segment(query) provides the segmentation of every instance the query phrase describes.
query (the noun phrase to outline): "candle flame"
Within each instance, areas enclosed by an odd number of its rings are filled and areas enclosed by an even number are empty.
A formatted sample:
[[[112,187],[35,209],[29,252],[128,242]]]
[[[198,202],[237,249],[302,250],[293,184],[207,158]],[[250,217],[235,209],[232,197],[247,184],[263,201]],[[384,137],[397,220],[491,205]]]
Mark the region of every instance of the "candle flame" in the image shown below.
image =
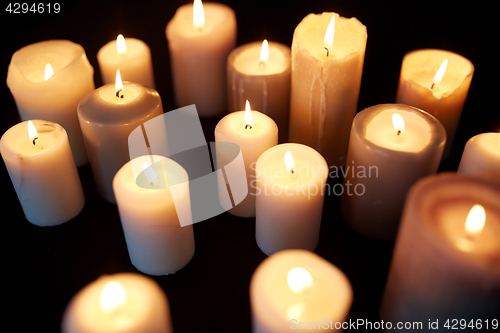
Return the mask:
[[[288,272],[287,279],[288,284],[290,289],[295,293],[301,293],[304,289],[309,288],[313,286],[313,281],[312,277],[309,272],[305,269],[300,267],[294,267]]]
[[[475,236],[479,234],[483,229],[485,224],[486,214],[484,208],[480,205],[476,203],[471,209],[467,217],[465,225],[465,230],[468,236]]]
[[[303,302],[299,302],[289,307],[286,314],[287,315],[287,319],[291,320],[293,319],[297,319],[301,316],[305,309],[305,305]]]
[[[122,98],[123,98],[123,92],[124,88],[123,83],[121,77],[120,70],[117,70],[115,84],[115,93],[117,97]]]
[[[253,125],[253,119],[252,117],[250,104],[248,100],[246,100],[245,109],[245,129],[252,129]]]
[[[399,135],[404,132],[404,128],[405,126],[403,117],[399,114],[398,113],[394,113],[392,116],[392,122],[397,135]]]
[[[47,64],[45,68],[44,75],[45,81],[46,81],[52,77],[54,73],[52,66],[49,64]]]
[[[292,154],[290,151],[286,151],[284,158],[285,162],[285,165],[288,171],[292,171],[292,173],[295,166],[295,164],[294,159]]]
[[[193,28],[198,31],[203,29],[205,25],[205,15],[203,5],[201,0],[194,0],[193,7]]]
[[[260,63],[266,65],[269,57],[269,49],[268,42],[265,38],[264,41],[263,40],[260,56]]]
[[[32,121],[28,121],[28,134],[31,142],[35,145],[35,142],[38,138],[38,134],[36,129]]]
[[[123,287],[117,281],[112,281],[107,283],[104,287],[101,292],[100,299],[100,303],[101,309],[105,312],[111,312],[115,310],[119,306],[125,303],[127,298],[126,293]]]
[[[157,179],[157,175],[156,174],[149,164],[145,163],[143,163],[142,166],[142,168],[146,176],[151,183]]]
[[[332,17],[328,26],[325,33],[324,41],[323,45],[327,52],[328,57],[332,49],[335,31],[335,16],[332,16]]]
[[[117,44],[116,42],[117,51],[120,55],[124,55],[127,51],[127,48],[125,40],[123,35],[121,34],[120,33],[117,37]]]
[[[448,61],[449,60],[445,59],[436,73],[431,82],[431,83],[430,89],[434,89],[432,88],[441,81],[445,73],[447,67]]]

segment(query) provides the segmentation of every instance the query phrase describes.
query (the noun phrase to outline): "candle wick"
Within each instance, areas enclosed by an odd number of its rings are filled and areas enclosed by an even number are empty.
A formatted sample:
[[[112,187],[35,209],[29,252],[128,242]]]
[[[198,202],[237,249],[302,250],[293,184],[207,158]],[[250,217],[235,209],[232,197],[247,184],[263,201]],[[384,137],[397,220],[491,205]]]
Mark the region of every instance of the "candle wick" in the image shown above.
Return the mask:
[[[245,129],[252,129],[252,126],[248,124],[246,124],[245,127]]]
[[[398,137],[401,133],[401,130],[398,130],[397,133]]]
[[[116,91],[116,97],[120,98],[124,98],[123,91],[124,90],[120,89]]]
[[[36,140],[40,139],[37,137],[35,137],[32,142],[34,146],[35,144],[36,146]]]
[[[435,85],[435,82],[432,82],[430,87],[431,91],[434,87]]]
[[[260,67],[258,68],[264,68],[266,65],[264,61],[260,61],[258,66]]]
[[[329,54],[329,49],[326,47],[323,48],[326,50],[326,55],[328,58]]]

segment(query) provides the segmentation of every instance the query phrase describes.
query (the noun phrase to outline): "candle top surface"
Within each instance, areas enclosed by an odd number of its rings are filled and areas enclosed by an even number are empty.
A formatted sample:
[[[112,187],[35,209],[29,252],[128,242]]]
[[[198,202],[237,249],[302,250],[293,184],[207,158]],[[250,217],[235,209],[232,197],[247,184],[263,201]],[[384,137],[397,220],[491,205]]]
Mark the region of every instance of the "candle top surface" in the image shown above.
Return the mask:
[[[225,116],[217,125],[215,129],[215,135],[218,141],[223,142],[227,136],[232,136],[236,135],[239,137],[248,139],[248,144],[252,144],[252,139],[257,144],[259,140],[272,135],[277,135],[278,129],[276,123],[268,116],[256,110],[252,110],[251,113],[253,121],[253,124],[249,127],[245,119],[245,111],[235,111]]]
[[[233,56],[230,57],[234,67],[237,71],[247,75],[270,75],[284,72],[290,65],[290,48],[282,44],[269,42],[269,56],[267,62],[262,62],[260,59],[261,50],[262,46],[262,42],[255,42],[243,45],[234,50]]]
[[[126,51],[120,54],[117,49],[117,41],[116,39],[105,44],[97,53],[97,57],[100,62],[103,61],[110,64],[118,64],[125,61],[132,61],[137,58],[150,52],[149,48],[146,43],[141,40],[134,38],[127,37],[125,39]]]
[[[493,132],[495,133],[482,133],[470,138],[466,145],[470,145],[479,146],[483,148],[487,151],[490,151],[492,156],[496,156],[500,162],[500,133]],[[500,164],[499,169],[500,171]]]

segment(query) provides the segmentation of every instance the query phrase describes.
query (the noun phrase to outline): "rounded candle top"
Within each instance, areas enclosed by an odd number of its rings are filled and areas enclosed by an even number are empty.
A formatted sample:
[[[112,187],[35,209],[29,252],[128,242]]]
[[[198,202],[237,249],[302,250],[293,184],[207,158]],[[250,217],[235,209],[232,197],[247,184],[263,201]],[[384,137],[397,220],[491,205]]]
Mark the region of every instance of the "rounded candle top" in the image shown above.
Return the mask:
[[[126,51],[120,53],[117,47],[117,41],[116,39],[107,43],[98,51],[97,55],[97,59],[110,65],[115,66],[124,62],[130,62],[137,61],[137,58],[142,56],[146,53],[149,54],[150,52],[148,45],[141,40],[134,38],[126,37],[128,38],[124,38],[126,47]]]
[[[241,46],[232,51],[228,59],[228,61],[233,63],[234,68],[240,73],[251,76],[254,75],[271,75],[284,72],[290,65],[290,49],[288,46],[278,43],[272,42],[268,42],[268,56],[267,60],[262,60],[261,57],[262,46],[263,42],[253,42]]]
[[[221,142],[225,140],[223,137],[235,135],[247,136],[250,139],[257,144],[261,138],[266,138],[275,135],[277,138],[278,130],[276,123],[268,116],[258,111],[251,110],[251,115],[252,123],[250,127],[245,116],[246,111],[239,111],[233,112],[225,116],[217,125],[215,130],[215,134]]]

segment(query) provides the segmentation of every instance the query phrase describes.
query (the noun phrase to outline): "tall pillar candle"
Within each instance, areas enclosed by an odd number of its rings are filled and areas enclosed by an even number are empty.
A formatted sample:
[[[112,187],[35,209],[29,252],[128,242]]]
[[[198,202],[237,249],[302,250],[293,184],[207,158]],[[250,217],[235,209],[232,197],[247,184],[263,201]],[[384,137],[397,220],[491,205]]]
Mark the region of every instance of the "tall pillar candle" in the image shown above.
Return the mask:
[[[229,142],[237,144],[240,147],[245,167],[247,179],[248,193],[244,200],[233,208],[227,212],[240,217],[255,217],[255,197],[256,193],[255,178],[255,163],[261,154],[273,146],[278,145],[278,128],[275,122],[269,117],[257,111],[250,110],[250,106],[247,102],[246,110],[233,112],[223,118],[217,125],[215,129],[215,142]],[[226,152],[223,146],[217,145],[216,153],[218,169],[230,161],[232,156],[231,151]]]
[[[290,47],[282,44],[265,40],[264,42],[253,42],[238,47],[232,51],[228,57],[227,66],[228,111],[235,111],[244,109],[246,99],[250,100],[254,109],[259,110],[273,119],[277,124],[279,131],[279,143],[285,143],[288,138],[288,121],[290,97],[290,78],[291,72]]]
[[[38,119],[44,119],[58,123],[66,130],[75,161],[77,167],[84,165],[88,162],[83,139],[77,115],[77,107],[80,100],[95,88],[93,77],[93,69],[88,60],[82,46],[67,40],[50,40],[32,44],[24,47],[14,53],[8,69],[7,84],[15,100],[21,120]]]
[[[400,229],[396,243],[380,310],[381,320],[394,322],[400,321],[423,322],[423,331],[436,332],[428,325],[435,322],[440,330],[444,330],[446,324],[452,327],[483,329],[491,329],[495,319],[497,329],[500,310],[500,219],[500,190],[487,183],[475,178],[454,173],[445,173],[424,178],[413,186],[407,197]]]
[[[229,54],[236,44],[236,19],[234,11],[226,5],[215,3],[208,3],[201,5],[201,0],[196,0],[194,8],[192,4],[187,4],[178,8],[174,16],[166,27],[166,36],[169,47],[174,90],[177,106],[182,107],[195,103],[200,117],[214,117],[225,113],[227,108],[226,79],[226,62]],[[198,12],[193,16],[193,8]]]
[[[397,93],[396,102],[413,106],[420,108],[436,117],[445,127],[447,134],[447,143],[443,157],[444,159],[449,155],[470,85],[474,70],[473,64],[467,59],[460,55],[449,51],[434,49],[422,49],[407,53],[403,58]]]
[[[134,129],[150,119],[162,114],[163,110],[160,96],[156,91],[131,82],[123,82],[123,88],[118,88],[113,84],[108,84],[97,89],[82,100],[78,106],[78,114],[87,149],[89,160],[98,191],[103,198],[110,202],[115,203],[112,185],[114,175],[122,166],[130,160],[128,144],[128,136]]]
[[[128,250],[132,264],[140,271],[152,275],[163,275],[172,274],[186,266],[194,255],[195,247],[192,221],[188,174],[183,167],[174,161],[158,155],[148,155],[135,158],[123,166],[116,174],[113,181],[113,188],[115,195]],[[182,227],[179,221],[182,216],[183,222],[190,221],[192,222]]]
[[[344,189],[341,200],[341,212],[346,222],[356,231],[368,237],[383,240],[393,240],[397,232],[406,193],[418,179],[437,172],[446,140],[446,133],[440,122],[428,113],[416,108],[399,104],[382,104],[365,109],[357,114],[352,125],[345,172]]]
[[[291,51],[292,63],[289,138],[289,142],[296,142],[305,144],[314,148],[324,156],[330,166],[340,166],[344,164],[348,145],[350,125],[357,110],[367,36],[366,27],[355,18],[347,18],[341,17],[336,13],[324,13],[320,14],[309,14],[299,23],[294,32]]]
[[[125,38],[120,34],[116,40],[110,41],[99,50],[97,54],[97,58],[103,83],[104,84],[114,83],[117,69],[120,69],[122,80],[137,83],[149,88],[155,89],[155,83],[150,48],[146,43],[138,39],[129,37]]]
[[[256,243],[265,254],[270,255],[281,250],[297,248],[313,251],[318,245],[325,190],[325,186],[328,173],[328,166],[322,155],[310,147],[300,144],[280,144],[265,151],[258,159],[255,167],[256,181]]]
[[[65,310],[61,325],[61,332],[66,333],[96,333],[101,332],[116,333],[121,332],[162,333],[169,333],[173,332],[168,299],[159,285],[153,280],[140,274],[130,273],[119,273],[110,275],[103,275],[79,291],[71,300]]]
[[[324,330],[328,332],[340,330],[348,315],[352,304],[353,293],[350,281],[341,270],[321,257],[309,251],[296,249],[280,251],[265,259],[257,268],[252,277],[250,285],[250,299],[252,311],[252,333],[271,333],[292,332],[297,329],[311,329]]]
[[[83,208],[85,201],[82,188],[65,129],[56,123],[42,120],[32,120],[33,128],[28,121],[17,124],[4,133],[0,141],[0,151],[27,220],[33,224],[40,226],[52,226],[66,222],[77,216]]]

